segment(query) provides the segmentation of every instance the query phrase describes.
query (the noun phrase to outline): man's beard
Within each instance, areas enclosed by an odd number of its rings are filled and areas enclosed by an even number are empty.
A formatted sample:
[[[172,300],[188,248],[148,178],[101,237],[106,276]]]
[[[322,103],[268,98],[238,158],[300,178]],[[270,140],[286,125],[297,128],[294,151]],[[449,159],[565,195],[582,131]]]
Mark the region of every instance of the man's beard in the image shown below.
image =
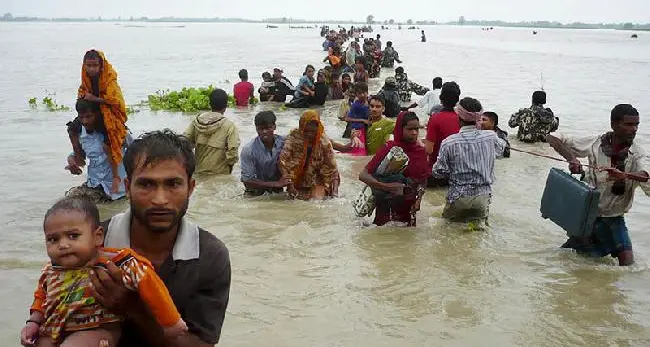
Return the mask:
[[[133,200],[130,200],[130,207],[132,215],[135,218],[142,224],[146,226],[151,232],[162,234],[170,231],[179,226],[182,219],[185,215],[187,211],[189,204],[189,199],[186,199],[183,205],[178,213],[173,210],[151,208],[153,209],[146,209],[142,211],[140,210],[134,205]],[[149,223],[148,215],[152,212],[157,212],[159,211],[163,211],[171,213],[176,213],[171,223],[167,226],[159,227],[161,226],[154,226]]]

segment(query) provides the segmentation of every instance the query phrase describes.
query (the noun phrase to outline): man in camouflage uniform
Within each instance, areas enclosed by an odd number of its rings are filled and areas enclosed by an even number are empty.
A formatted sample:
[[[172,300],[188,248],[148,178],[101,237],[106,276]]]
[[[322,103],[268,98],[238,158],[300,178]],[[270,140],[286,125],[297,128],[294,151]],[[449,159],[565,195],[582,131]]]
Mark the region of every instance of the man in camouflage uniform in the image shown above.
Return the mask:
[[[421,96],[425,95],[430,89],[422,86],[409,80],[407,75],[404,70],[401,66],[395,69],[395,77],[397,84],[398,93],[400,98],[400,102],[410,106],[411,100],[411,93],[415,93]]]
[[[392,68],[394,67],[394,63],[397,62],[401,64],[403,62],[399,59],[399,55],[398,53],[394,48],[391,41],[387,41],[386,47],[383,52],[383,57],[381,66],[384,67],[388,68]]]
[[[546,135],[557,130],[559,125],[559,118],[554,116],[554,114],[550,108],[545,108],[546,98],[546,93],[543,91],[534,91],[532,98],[532,107],[520,109],[517,113],[512,115],[508,123],[511,128],[519,127],[517,137],[519,141],[530,143],[541,142],[546,142]]]

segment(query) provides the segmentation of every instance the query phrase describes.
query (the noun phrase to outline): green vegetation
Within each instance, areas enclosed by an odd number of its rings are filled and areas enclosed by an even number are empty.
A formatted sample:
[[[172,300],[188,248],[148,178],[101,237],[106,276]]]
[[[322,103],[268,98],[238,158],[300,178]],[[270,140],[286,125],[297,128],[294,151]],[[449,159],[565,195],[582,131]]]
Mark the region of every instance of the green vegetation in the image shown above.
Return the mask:
[[[209,86],[197,88],[191,87],[183,87],[180,91],[162,90],[148,96],[148,104],[152,111],[157,111],[162,110],[176,112],[187,112],[210,111],[209,94],[217,88],[209,84]],[[228,100],[229,107],[233,107],[235,104],[234,96],[229,95]],[[253,98],[250,104],[256,104],[259,102],[257,98]]]
[[[69,111],[70,108],[64,105],[57,104],[56,100],[51,97],[54,95],[48,95],[41,100],[41,104],[46,107],[47,110],[51,112],[64,111]],[[35,97],[28,99],[28,103],[31,108],[36,109],[38,106],[38,99]]]

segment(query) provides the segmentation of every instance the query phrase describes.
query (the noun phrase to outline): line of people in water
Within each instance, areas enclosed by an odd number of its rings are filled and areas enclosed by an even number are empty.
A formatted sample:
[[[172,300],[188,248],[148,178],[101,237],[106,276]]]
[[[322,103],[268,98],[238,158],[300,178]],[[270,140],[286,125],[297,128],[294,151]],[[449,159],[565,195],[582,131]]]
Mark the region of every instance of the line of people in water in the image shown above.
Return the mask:
[[[371,189],[375,225],[399,222],[414,227],[426,186],[449,186],[443,217],[451,221],[487,220],[489,212],[496,159],[508,155],[507,134],[498,127],[498,114],[486,111],[478,99],[461,96],[459,84],[437,78],[432,83],[441,104],[435,104],[434,96],[421,89],[424,99],[414,103],[400,96],[400,109],[386,118],[388,95],[401,82],[389,78],[378,95],[368,96],[367,81],[346,82],[354,98],[341,120],[350,123],[350,144],[342,145],[328,138],[317,110],[303,111],[296,128],[285,137],[276,134],[276,115],[269,111],[260,112],[253,119],[258,136],[245,145],[239,154],[240,139],[237,126],[224,115],[229,100],[226,91],[217,88],[210,95],[211,111],[198,114],[182,136],[168,130],[149,132],[134,140],[126,125],[126,109],[115,71],[102,52],[91,50],[84,55],[75,119],[67,125],[72,149],[66,169],[78,176],[86,166],[86,183],[72,189],[45,214],[43,229],[50,263],[42,271],[27,321],[20,335],[23,346],[57,346],[65,343],[104,346],[210,346],[218,342],[228,302],[231,274],[228,250],[220,240],[184,217],[195,186],[194,173],[232,174],[234,165],[241,160],[241,179],[248,195],[285,192],[289,198],[311,200],[337,196],[341,181],[334,149],[359,155],[373,155],[358,178]],[[634,262],[631,240],[623,217],[631,208],[636,187],[650,194],[649,175],[643,164],[644,152],[634,141],[640,121],[638,110],[627,104],[619,104],[611,112],[611,131],[580,139],[556,133],[560,120],[546,107],[546,93],[535,91],[531,106],[512,114],[508,125],[518,128],[517,140],[527,142],[546,141],[568,161],[571,173],[584,173],[586,181],[600,191],[599,216],[588,238],[571,238],[563,246],[587,255],[617,257],[621,266]],[[128,197],[130,209],[102,223],[95,203],[112,201]],[[235,91],[240,106],[253,94],[245,70]],[[272,99],[282,94],[276,83],[290,85],[279,68],[274,70],[274,84],[262,86]],[[419,134],[424,122],[413,110],[419,108],[429,115],[424,140]],[[585,172],[578,158],[587,158],[591,168]],[[311,94],[301,83],[294,93]]]

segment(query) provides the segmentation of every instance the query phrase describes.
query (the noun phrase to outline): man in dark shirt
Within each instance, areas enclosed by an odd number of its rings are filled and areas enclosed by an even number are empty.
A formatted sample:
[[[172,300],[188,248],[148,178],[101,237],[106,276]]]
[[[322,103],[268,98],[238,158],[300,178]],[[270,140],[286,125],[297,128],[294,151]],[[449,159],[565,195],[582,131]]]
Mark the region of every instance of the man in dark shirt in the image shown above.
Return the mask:
[[[188,326],[188,332],[177,338],[166,338],[150,312],[138,297],[125,288],[121,280],[121,271],[112,262],[107,265],[108,271],[97,270],[92,277],[92,286],[96,299],[107,308],[126,317],[122,325],[122,334],[119,345],[123,347],[170,346],[177,347],[190,346],[199,347],[214,346],[219,340],[229,298],[231,271],[228,251],[225,245],[212,234],[200,228],[185,218],[189,200],[196,184],[192,177],[196,162],[190,144],[187,139],[168,130],[147,133],[130,145],[124,159],[127,176],[125,180],[127,195],[130,201],[130,209],[105,222],[105,246],[118,248],[129,247],[150,260],[158,274],[166,285],[181,316]]]

